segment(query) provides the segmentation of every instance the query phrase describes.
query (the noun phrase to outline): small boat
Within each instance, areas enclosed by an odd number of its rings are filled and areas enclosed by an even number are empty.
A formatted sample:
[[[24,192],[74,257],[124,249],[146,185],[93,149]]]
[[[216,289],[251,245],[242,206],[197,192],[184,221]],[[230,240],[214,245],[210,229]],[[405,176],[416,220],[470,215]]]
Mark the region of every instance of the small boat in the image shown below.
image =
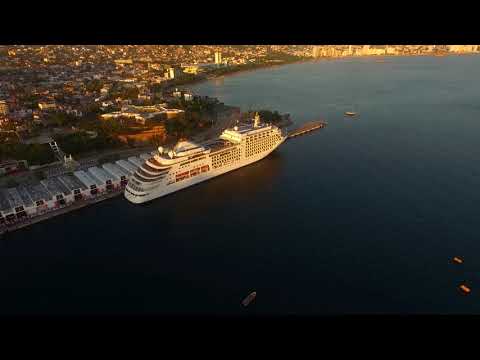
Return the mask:
[[[350,116],[354,116],[357,114],[354,112],[345,112],[345,115]]]
[[[463,292],[461,293],[468,294],[471,292],[471,289],[465,285],[463,285],[463,284],[459,286],[459,289]]]
[[[256,297],[256,293],[257,292],[253,291],[242,301],[242,305],[245,307],[249,305]]]
[[[458,264],[462,264],[463,262],[463,260],[462,259],[458,257],[454,257],[453,260],[454,262]]]

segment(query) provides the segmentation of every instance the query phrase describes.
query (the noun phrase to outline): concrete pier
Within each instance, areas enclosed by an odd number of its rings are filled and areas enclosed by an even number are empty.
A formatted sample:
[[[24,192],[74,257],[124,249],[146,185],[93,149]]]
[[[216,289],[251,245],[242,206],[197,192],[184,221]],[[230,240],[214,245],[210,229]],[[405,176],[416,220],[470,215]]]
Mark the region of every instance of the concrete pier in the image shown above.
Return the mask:
[[[125,192],[122,189],[114,191],[89,199],[85,200],[80,200],[70,204],[64,206],[58,209],[48,211],[40,215],[25,218],[21,220],[17,220],[16,222],[5,225],[5,224],[0,226],[0,235],[29,226],[42,221],[64,214],[65,214],[84,207],[95,204],[102,201],[121,195]]]
[[[299,128],[293,130],[288,133],[288,139],[305,134],[318,129],[323,128],[327,126],[327,122],[321,121],[312,121],[314,122],[309,122],[305,124]]]

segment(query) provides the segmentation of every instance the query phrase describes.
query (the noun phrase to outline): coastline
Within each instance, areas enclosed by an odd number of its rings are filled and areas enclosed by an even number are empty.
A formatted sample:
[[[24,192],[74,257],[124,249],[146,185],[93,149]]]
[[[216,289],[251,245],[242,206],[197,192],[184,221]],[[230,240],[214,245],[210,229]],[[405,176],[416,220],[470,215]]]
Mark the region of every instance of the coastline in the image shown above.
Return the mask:
[[[252,71],[256,71],[261,69],[265,69],[284,66],[287,65],[308,62],[312,61],[312,59],[301,59],[299,60],[292,61],[281,63],[275,63],[263,64],[259,65],[249,68],[242,68],[233,70],[225,73],[219,74],[208,74],[203,77],[199,77],[183,83],[166,85],[164,89],[166,91],[170,91],[175,88],[180,88],[188,85],[195,84],[233,75]]]
[[[360,58],[360,59],[373,60],[389,58],[410,57],[439,57],[466,56],[480,55],[476,53],[455,54],[449,53],[441,54],[419,54],[397,55],[392,55],[388,54],[382,55],[354,56],[330,57],[308,58],[303,58],[298,60],[279,63],[271,63],[258,65],[250,68],[238,69],[233,70],[220,74],[209,74],[186,81],[179,84],[170,84],[165,86],[164,91],[170,91],[176,88],[181,88],[190,85],[213,80],[220,78],[257,70],[265,69],[284,66],[292,64],[311,62],[313,62],[343,60],[350,60]]]

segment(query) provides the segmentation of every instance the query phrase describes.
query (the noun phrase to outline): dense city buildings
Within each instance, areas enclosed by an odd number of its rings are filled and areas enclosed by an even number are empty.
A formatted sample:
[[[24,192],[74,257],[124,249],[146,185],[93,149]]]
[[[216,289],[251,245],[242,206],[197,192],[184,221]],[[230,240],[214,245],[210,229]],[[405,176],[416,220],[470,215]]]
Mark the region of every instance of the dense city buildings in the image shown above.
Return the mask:
[[[186,128],[191,133],[203,130],[213,124],[219,112],[212,109],[211,99],[203,99],[188,92],[175,90],[177,86],[238,71],[299,61],[335,57],[359,56],[444,55],[449,53],[460,54],[475,53],[479,51],[479,45],[216,45],[154,45],[150,46],[120,45],[19,46],[0,46],[0,160],[6,162],[25,160],[31,166],[38,166],[52,161],[49,144],[56,142],[66,153],[60,155],[72,155],[77,158],[90,151],[105,151],[126,145],[136,146],[149,141],[168,141],[169,135],[179,136]]]
[[[4,102],[3,100],[1,101],[0,102],[0,116],[4,116],[8,115],[8,105],[5,100]]]

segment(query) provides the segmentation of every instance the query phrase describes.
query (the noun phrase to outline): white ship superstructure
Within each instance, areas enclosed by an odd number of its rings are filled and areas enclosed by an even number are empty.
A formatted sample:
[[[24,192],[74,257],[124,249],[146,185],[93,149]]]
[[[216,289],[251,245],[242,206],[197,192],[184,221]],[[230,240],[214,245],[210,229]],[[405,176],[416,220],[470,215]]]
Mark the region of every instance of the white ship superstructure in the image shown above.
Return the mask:
[[[267,156],[286,140],[286,134],[279,128],[273,125],[260,122],[260,117],[256,114],[253,123],[224,130],[218,139],[198,144],[187,141],[181,141],[171,150],[158,147],[158,153],[146,159],[143,163],[131,177],[125,190],[125,198],[134,203],[143,203],[179,190],[255,162]]]

